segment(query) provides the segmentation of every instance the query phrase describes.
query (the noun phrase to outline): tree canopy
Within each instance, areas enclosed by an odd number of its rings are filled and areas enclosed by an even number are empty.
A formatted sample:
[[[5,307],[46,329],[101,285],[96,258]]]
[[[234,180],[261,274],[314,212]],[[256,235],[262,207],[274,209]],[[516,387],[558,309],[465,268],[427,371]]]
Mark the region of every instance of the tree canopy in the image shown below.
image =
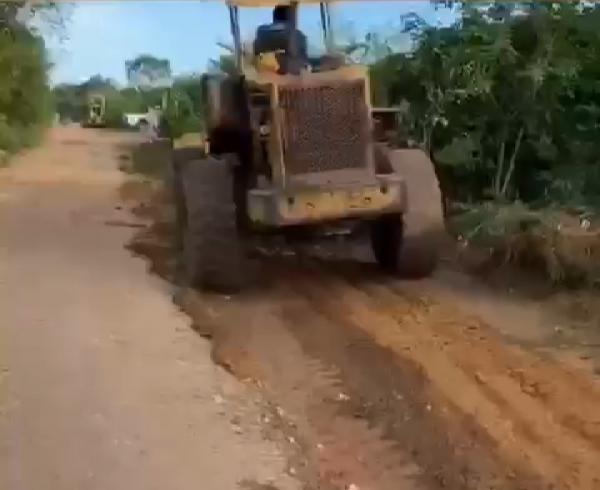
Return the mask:
[[[51,110],[47,73],[48,63],[43,39],[19,20],[18,15],[20,4],[16,1],[14,5],[2,4],[0,8],[0,153],[13,152],[36,141],[43,126],[50,120]]]
[[[171,75],[172,77],[170,62],[168,59],[163,59],[147,54],[142,54],[131,60],[125,61],[125,66],[127,79],[130,85],[139,88],[149,88],[167,86],[171,85]]]
[[[519,198],[532,201],[552,193],[556,196],[573,185],[586,187],[597,181],[600,134],[600,32],[600,6],[589,2],[493,2],[473,4],[464,2],[457,22],[449,27],[431,26],[415,15],[404,18],[404,29],[413,37],[414,49],[408,53],[393,53],[378,59],[371,67],[374,98],[394,104],[408,103],[409,107],[404,122],[414,142],[429,151],[436,163],[449,193],[458,199],[480,199],[486,197],[505,199]]]

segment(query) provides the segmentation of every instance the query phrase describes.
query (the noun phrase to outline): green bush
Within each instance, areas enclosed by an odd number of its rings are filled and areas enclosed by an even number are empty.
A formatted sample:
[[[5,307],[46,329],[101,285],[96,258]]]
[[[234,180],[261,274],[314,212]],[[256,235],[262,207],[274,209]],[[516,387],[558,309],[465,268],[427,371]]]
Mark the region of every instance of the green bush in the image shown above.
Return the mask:
[[[106,126],[112,128],[121,128],[125,125],[123,119],[125,111],[125,100],[121,93],[115,91],[106,95],[106,107],[105,118]]]
[[[473,205],[465,205],[462,210],[449,220],[449,229],[460,237],[465,246],[487,249],[490,253],[489,259],[493,261],[500,259],[500,263],[513,263],[538,270],[554,283],[600,285],[600,228],[595,225],[595,215],[588,211],[583,214],[572,209],[557,206],[535,209],[520,202],[508,203],[486,202]]]
[[[10,153],[15,152],[20,146],[19,131],[8,123],[5,116],[0,116],[0,149]]]
[[[600,68],[600,4],[596,2],[574,1],[570,2],[456,2],[457,21],[448,26],[429,25],[415,14],[404,18],[404,31],[412,37],[413,47],[409,53],[389,53],[371,65],[371,86],[375,102],[409,106],[402,122],[411,139],[424,148],[434,159],[447,198],[465,201],[476,201],[491,197],[500,200],[521,200],[531,203],[545,197],[572,198],[584,182],[597,196],[600,192],[600,178],[579,180],[568,175],[577,172],[593,173],[600,165]],[[372,35],[365,39],[367,47],[371,48],[369,41],[381,39]],[[371,50],[377,52],[377,41]]]
[[[43,40],[23,27],[0,30],[0,150],[11,153],[37,142],[44,127],[51,121],[52,107],[48,84],[46,54]]]

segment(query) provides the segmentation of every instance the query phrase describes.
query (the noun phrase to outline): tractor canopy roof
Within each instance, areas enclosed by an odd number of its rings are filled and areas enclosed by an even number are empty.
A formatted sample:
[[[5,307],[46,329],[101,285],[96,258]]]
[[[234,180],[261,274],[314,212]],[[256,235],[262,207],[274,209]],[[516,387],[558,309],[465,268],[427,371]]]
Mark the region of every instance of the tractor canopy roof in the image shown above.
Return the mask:
[[[274,7],[278,5],[302,5],[306,4],[311,5],[317,5],[321,3],[328,4],[337,3],[339,0],[226,0],[226,3],[233,6],[246,7]],[[362,1],[360,0],[342,0],[345,1]],[[361,0],[364,1],[371,1],[369,0]]]

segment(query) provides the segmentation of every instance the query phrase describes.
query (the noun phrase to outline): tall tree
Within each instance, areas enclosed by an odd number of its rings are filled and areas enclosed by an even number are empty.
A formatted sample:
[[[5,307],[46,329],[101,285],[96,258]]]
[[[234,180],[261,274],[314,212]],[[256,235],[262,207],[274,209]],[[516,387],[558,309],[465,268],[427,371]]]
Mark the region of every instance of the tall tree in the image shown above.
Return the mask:
[[[171,75],[172,77],[170,62],[168,59],[163,59],[147,54],[142,54],[131,60],[125,62],[126,75],[129,84],[137,88],[145,89],[171,85]]]
[[[49,121],[51,113],[47,71],[49,65],[47,59],[44,41],[20,16],[24,2],[2,2],[0,6],[0,153],[6,151],[15,151],[24,146],[34,143],[44,125]]]
[[[495,2],[472,4],[464,2],[460,17],[454,25],[442,28],[429,26],[415,15],[405,18],[405,28],[414,38],[414,50],[407,54],[392,54],[372,65],[373,87],[378,88],[391,103],[408,102],[410,106],[407,124],[415,139],[433,155],[442,173],[449,173],[458,184],[471,186],[468,194],[482,188],[497,198],[535,197],[534,187],[544,173],[567,162],[597,166],[600,143],[600,37],[597,26],[600,21],[600,6],[587,2],[553,2],[541,3],[519,2]]]

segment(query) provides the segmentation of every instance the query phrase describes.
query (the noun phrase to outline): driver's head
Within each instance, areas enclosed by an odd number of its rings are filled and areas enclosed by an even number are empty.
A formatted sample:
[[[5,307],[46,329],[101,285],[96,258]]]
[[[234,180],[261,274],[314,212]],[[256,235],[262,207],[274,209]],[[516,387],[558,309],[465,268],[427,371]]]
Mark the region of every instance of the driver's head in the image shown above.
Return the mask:
[[[286,23],[291,21],[291,7],[288,5],[277,5],[273,11],[273,22],[278,23]]]

